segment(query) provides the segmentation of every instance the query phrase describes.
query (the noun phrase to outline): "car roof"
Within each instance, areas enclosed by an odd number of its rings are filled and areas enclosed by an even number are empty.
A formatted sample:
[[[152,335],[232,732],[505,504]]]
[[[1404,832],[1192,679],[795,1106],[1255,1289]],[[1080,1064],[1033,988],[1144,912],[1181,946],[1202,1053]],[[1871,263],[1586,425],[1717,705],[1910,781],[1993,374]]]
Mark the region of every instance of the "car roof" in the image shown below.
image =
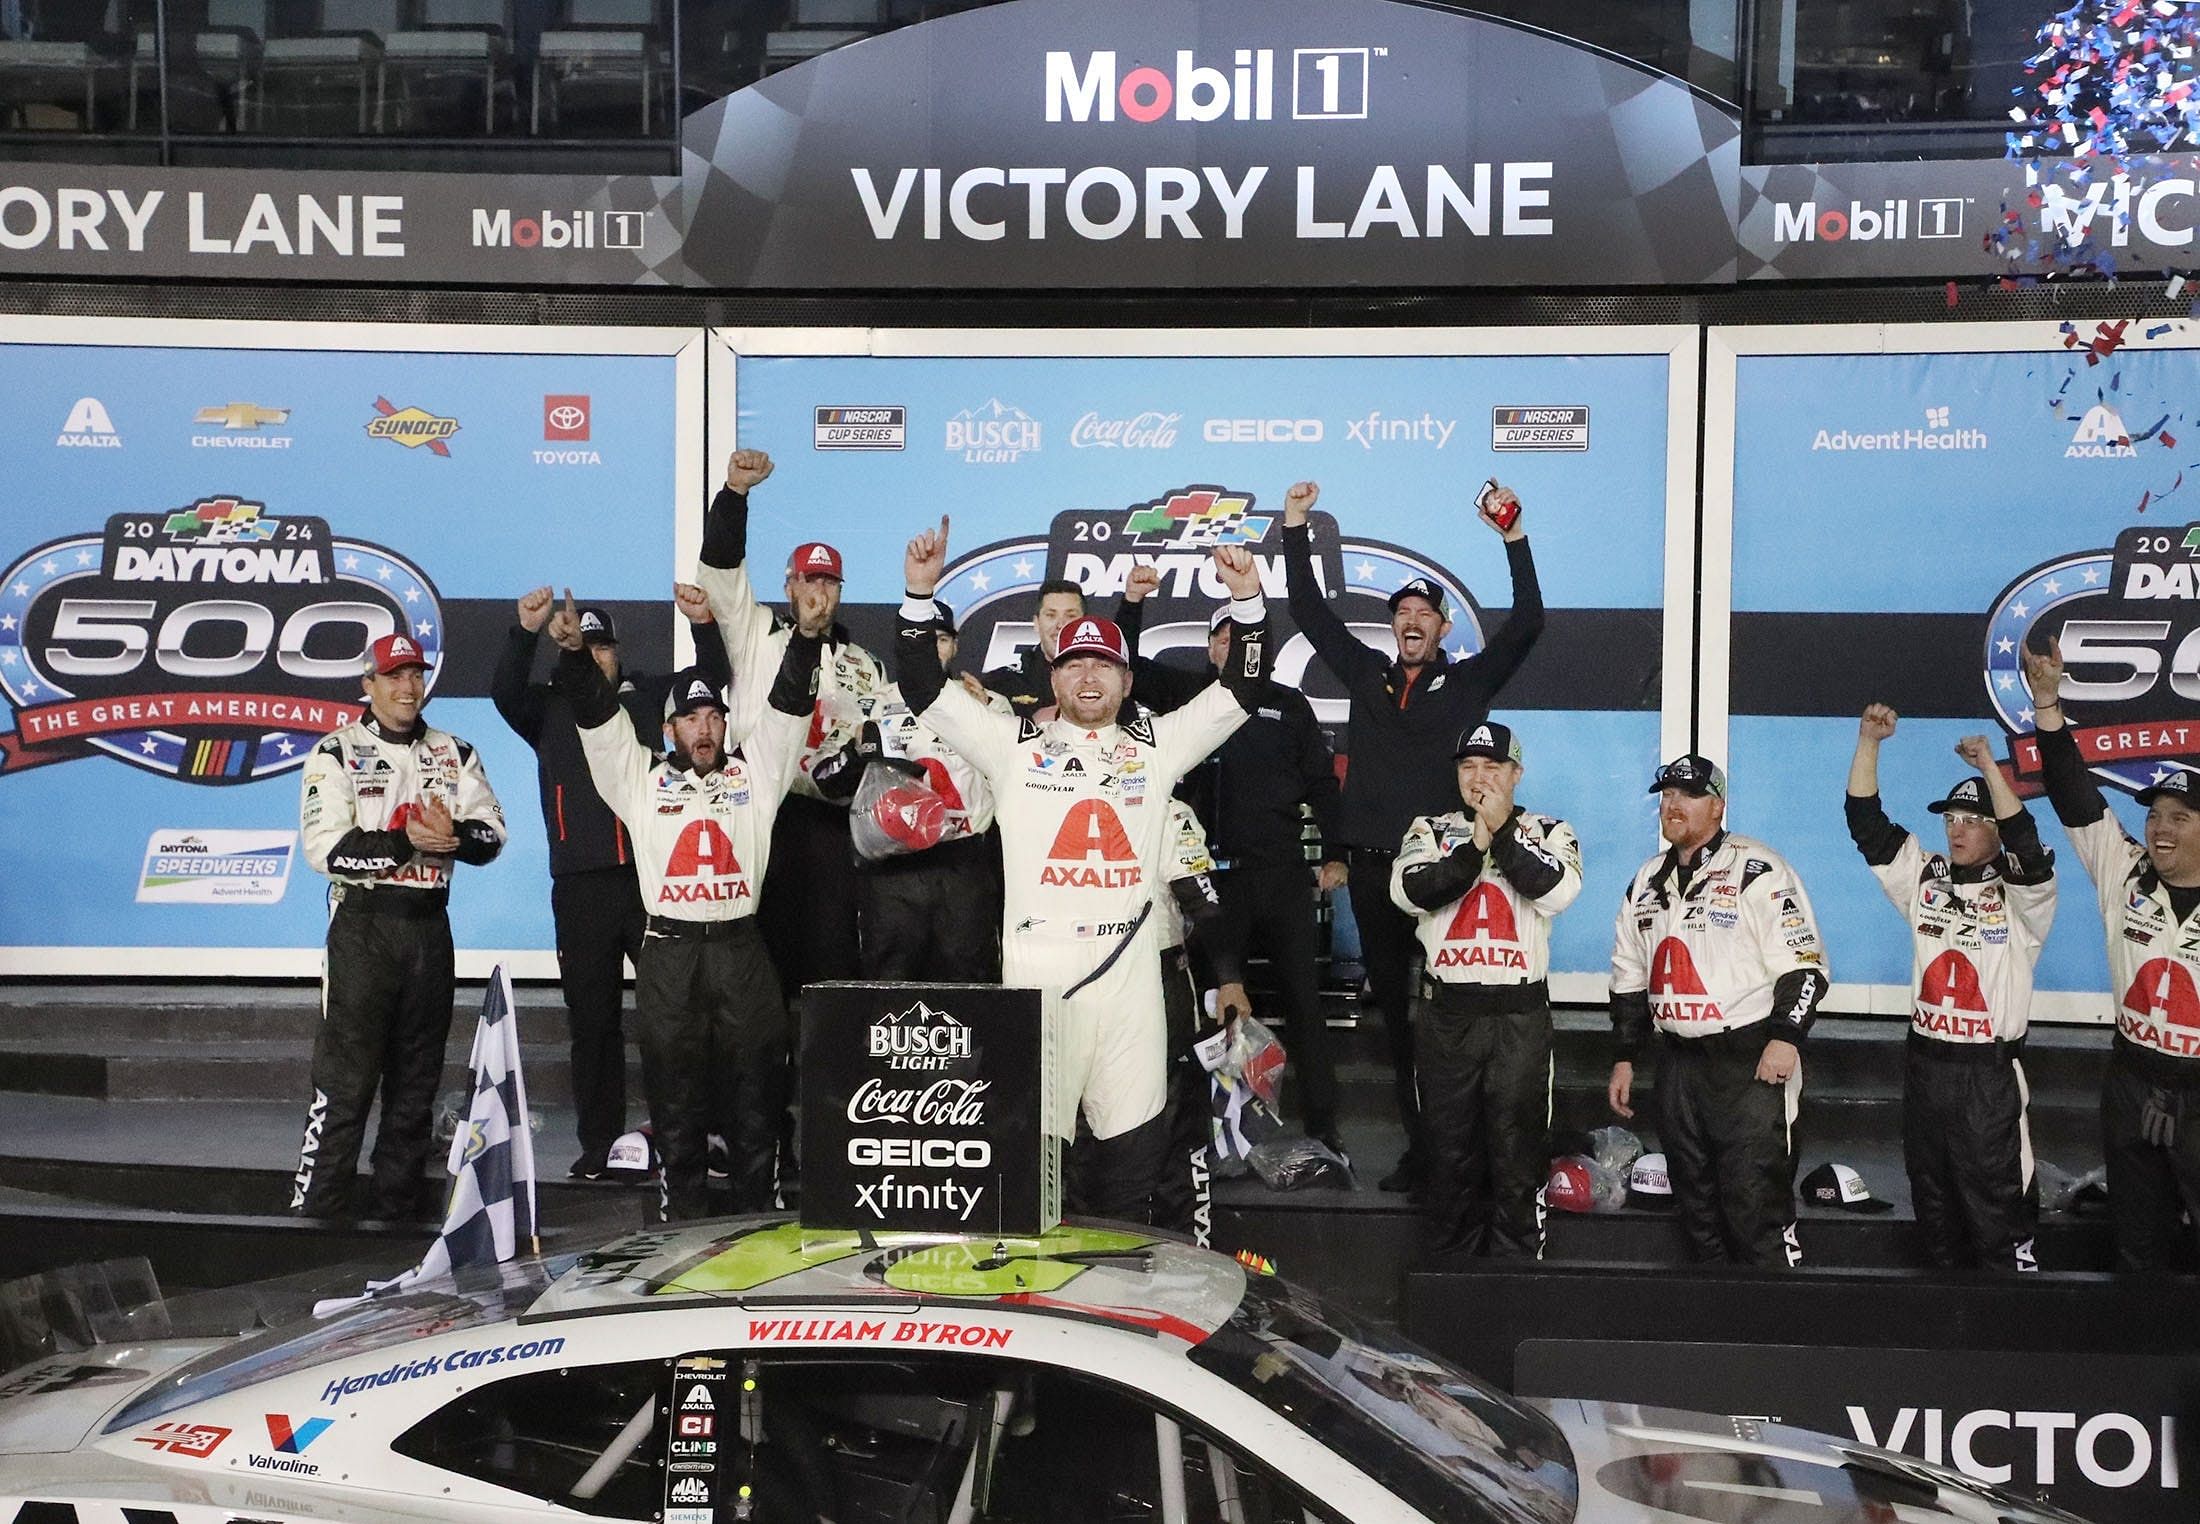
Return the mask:
[[[917,1301],[972,1303],[1008,1310],[1128,1325],[1198,1343],[1226,1321],[1242,1299],[1246,1272],[1234,1259],[1150,1232],[1099,1225],[1062,1224],[1038,1239],[997,1239],[989,1235],[887,1234],[813,1229],[776,1217],[682,1225],[628,1235],[583,1254],[531,1304],[522,1323],[726,1299],[746,1305],[880,1305]]]

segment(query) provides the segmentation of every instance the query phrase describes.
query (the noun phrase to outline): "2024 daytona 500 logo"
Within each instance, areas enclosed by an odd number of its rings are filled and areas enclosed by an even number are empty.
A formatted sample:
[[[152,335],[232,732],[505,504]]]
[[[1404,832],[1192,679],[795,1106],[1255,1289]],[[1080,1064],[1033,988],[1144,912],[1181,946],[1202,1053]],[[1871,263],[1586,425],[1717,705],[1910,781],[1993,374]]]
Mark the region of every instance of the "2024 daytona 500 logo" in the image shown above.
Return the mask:
[[[2165,777],[2177,764],[2200,765],[2200,525],[2133,527],[2120,532],[2112,549],[2072,553],[2037,565],[2008,583],[1990,609],[1984,654],[1987,686],[1998,717],[2013,739],[2013,758],[2020,776],[2037,780],[2038,750],[2029,737],[2035,720],[2021,667],[2027,639],[2038,649],[2058,638],[2066,668],[2062,694],[2073,735],[2090,767],[2106,781],[2133,793]]]
[[[215,495],[171,512],[114,514],[102,530],[52,541],[26,553],[0,579],[0,686],[15,709],[15,732],[0,734],[0,774],[97,753],[191,783],[238,784],[297,767],[318,738],[359,716],[365,648],[380,636],[403,630],[420,643],[433,685],[443,632],[438,594],[422,570],[394,552],[367,542],[336,538],[318,516],[269,514],[262,503]]]

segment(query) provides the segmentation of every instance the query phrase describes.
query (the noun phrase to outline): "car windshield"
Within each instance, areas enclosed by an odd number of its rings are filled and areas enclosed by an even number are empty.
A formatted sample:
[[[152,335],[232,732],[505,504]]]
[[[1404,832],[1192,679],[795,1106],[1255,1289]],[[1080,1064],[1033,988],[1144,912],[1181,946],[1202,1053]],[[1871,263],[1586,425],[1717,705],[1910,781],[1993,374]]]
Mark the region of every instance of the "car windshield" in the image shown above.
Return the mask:
[[[364,1299],[322,1315],[287,1321],[209,1351],[175,1370],[119,1410],[104,1427],[111,1434],[192,1404],[215,1398],[249,1385],[320,1365],[365,1356],[417,1340],[513,1318],[524,1312],[573,1257],[567,1254],[551,1260],[521,1260],[461,1272],[456,1277],[433,1280],[400,1295]]]
[[[1570,1449],[1557,1427],[1387,1329],[1321,1306],[1309,1293],[1272,1278],[1254,1276],[1229,1322],[1191,1352],[1193,1362],[1232,1383],[1363,1470],[1432,1520],[1461,1524],[1567,1524],[1575,1512],[1578,1486]]]

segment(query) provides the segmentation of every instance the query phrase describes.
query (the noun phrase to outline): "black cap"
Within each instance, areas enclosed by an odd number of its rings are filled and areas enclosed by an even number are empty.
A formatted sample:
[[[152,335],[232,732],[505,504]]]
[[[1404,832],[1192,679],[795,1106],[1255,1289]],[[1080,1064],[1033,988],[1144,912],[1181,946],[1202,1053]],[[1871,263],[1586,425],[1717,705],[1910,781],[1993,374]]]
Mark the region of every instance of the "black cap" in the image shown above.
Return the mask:
[[[2159,798],[2173,799],[2195,810],[2200,810],[2200,775],[2189,769],[2180,767],[2134,796],[2141,805],[2149,805]]]
[[[1659,768],[1647,792],[1657,794],[1668,788],[1675,788],[1698,797],[1715,796],[1724,799],[1727,794],[1727,781],[1723,769],[1706,757],[1691,753],[1679,757]]]
[[[668,691],[665,712],[667,718],[692,713],[709,706],[725,713],[727,706],[723,696],[701,666],[690,666],[674,674]]]
[[[1424,576],[1417,576],[1409,579],[1386,598],[1389,608],[1394,612],[1406,597],[1420,597],[1429,602],[1440,616],[1448,617],[1445,595],[1442,589],[1429,578]]]
[[[1977,814],[1990,820],[1995,818],[1995,811],[1988,791],[1981,777],[1972,776],[1963,779],[1953,786],[1945,798],[1927,805],[1929,812],[1936,814],[1963,812]]]
[[[1848,1166],[1827,1161],[1805,1175],[1798,1185],[1805,1199],[1814,1205],[1862,1213],[1877,1213],[1893,1210],[1893,1204],[1873,1196],[1860,1174]]]
[[[938,632],[953,636],[957,634],[957,624],[953,608],[944,599],[933,599]]]
[[[1517,738],[1511,728],[1493,720],[1485,720],[1460,732],[1453,753],[1455,760],[1471,757],[1485,757],[1517,764],[1522,761],[1522,751]]]
[[[584,643],[588,645],[616,645],[618,641],[614,620],[609,610],[598,606],[590,606],[579,609],[580,628]]]

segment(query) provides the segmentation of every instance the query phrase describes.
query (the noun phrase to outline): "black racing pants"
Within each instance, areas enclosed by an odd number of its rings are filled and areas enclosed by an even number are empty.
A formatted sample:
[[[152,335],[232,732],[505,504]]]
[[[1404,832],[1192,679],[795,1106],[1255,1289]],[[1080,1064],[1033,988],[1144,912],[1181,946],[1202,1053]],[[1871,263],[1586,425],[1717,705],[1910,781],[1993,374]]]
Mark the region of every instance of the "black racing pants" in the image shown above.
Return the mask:
[[[1305,865],[1242,864],[1216,874],[1215,885],[1222,906],[1221,938],[1241,953],[1263,953],[1281,994],[1288,1027],[1285,1035],[1305,1130],[1316,1137],[1334,1132],[1337,1116],[1337,1086],[1333,1048],[1320,1004],[1316,958],[1315,892]]]
[[[1546,984],[1530,985],[1506,987],[1444,983],[1425,986],[1417,1051],[1423,1137],[1428,1169],[1424,1213],[1425,1248],[1432,1258],[1484,1255],[1543,1257],[1544,1203],[1553,1074],[1553,1028]]]
[[[1757,1081],[1754,1073],[1769,1038],[1766,1022],[1745,1027],[1694,1038],[1663,1037],[1656,1081],[1660,1138],[1665,1148],[1676,1213],[1691,1259],[1781,1268],[1801,1264],[1793,1190],[1794,1163],[1792,1133],[1801,1087],[1800,1068],[1785,1086]]]
[[[774,824],[771,855],[757,913],[786,1004],[792,1004],[805,984],[859,977],[858,881],[847,809],[792,793],[783,801]]]
[[[2191,1252],[2195,1227],[2200,1227],[2200,1062],[2171,1058],[2140,1047],[2119,1035],[2115,1040],[2105,1077],[2101,1108],[2109,1197],[2119,1270],[2160,1270],[2173,1268]],[[2146,1142],[2140,1121],[2151,1094],[2159,1090],[2175,1119],[2175,1137],[2169,1148]],[[2180,1226],[2180,1211],[2191,1221]]]
[[[1152,1218],[1154,1226],[1186,1234],[1202,1247],[1210,1245],[1212,1224],[1211,1154],[1212,1114],[1208,1096],[1210,1080],[1195,1050],[1199,1040],[1198,995],[1184,947],[1165,948],[1161,955],[1169,1066],[1164,1166],[1153,1192]]]
[[[1939,1268],[1979,1268],[2012,1272],[2037,1270],[2034,1245],[2039,1205],[2027,1119],[2027,1086],[2015,1045],[2003,1043],[1950,1043],[1912,1033],[1908,1036],[1903,1117],[1904,1154],[1919,1232],[1928,1263]]]
[[[1409,1158],[1419,1158],[1420,1124],[1414,1069],[1415,1051],[1410,1009],[1413,965],[1419,952],[1414,919],[1398,909],[1389,896],[1395,852],[1354,846],[1349,853],[1349,890],[1373,1000],[1383,1013],[1391,1062],[1395,1100],[1407,1138]]]
[[[707,1137],[721,1130],[729,1145],[729,1173],[736,1211],[764,1210],[773,1203],[775,1153],[786,1087],[788,1022],[776,975],[754,919],[680,923],[652,918],[638,969],[637,1012],[649,1111],[661,1163],[661,1213],[668,1221],[707,1216]]]
[[[862,973],[865,978],[946,982],[998,982],[1000,975],[1001,886],[995,841],[990,835],[962,840],[857,871]]]
[[[622,1014],[625,958],[639,962],[646,917],[634,868],[628,865],[554,876],[551,896],[560,980],[567,1016],[578,1138],[583,1154],[599,1159],[626,1129],[626,1072]]]
[[[379,1088],[382,1110],[372,1160],[371,1218],[400,1219],[412,1215],[429,1149],[434,1103],[453,1015],[453,948],[443,893],[400,889],[369,891],[347,888],[327,928],[322,1019],[315,1039],[311,1073],[313,1088],[290,1207],[306,1216],[335,1218],[354,1215],[354,1176],[369,1111]]]

